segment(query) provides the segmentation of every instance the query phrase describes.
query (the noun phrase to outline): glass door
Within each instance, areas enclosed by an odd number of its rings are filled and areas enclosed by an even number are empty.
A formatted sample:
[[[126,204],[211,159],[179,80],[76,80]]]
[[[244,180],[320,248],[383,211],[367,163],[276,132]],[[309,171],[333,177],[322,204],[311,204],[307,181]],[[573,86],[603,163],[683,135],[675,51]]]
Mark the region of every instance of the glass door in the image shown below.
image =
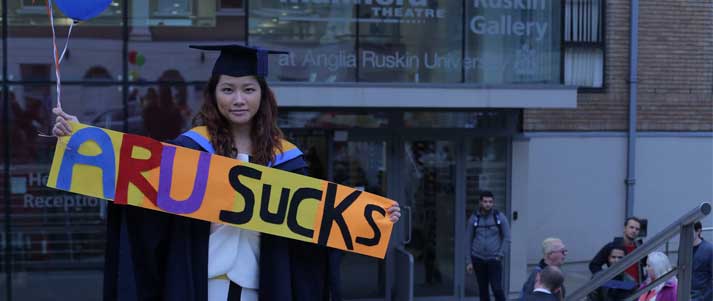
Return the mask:
[[[370,136],[359,136],[353,133],[342,132],[336,131],[332,146],[332,181],[334,182],[379,195],[389,197],[387,189],[387,177],[389,161],[388,156],[389,144],[386,139]],[[388,276],[387,267],[388,257],[384,260],[347,252],[343,252],[341,260],[340,285],[344,300],[383,300],[387,298]]]
[[[323,179],[379,195],[394,198],[388,195],[387,178],[390,163],[389,154],[391,144],[386,137],[372,131],[365,131],[290,129],[285,131],[287,138],[301,148],[305,155],[305,159],[309,166],[309,176]],[[383,260],[357,254],[335,250],[336,255],[330,258],[332,278],[337,282],[329,285],[340,286],[341,297],[337,300],[389,300],[387,294],[390,283],[388,269],[390,258],[387,252],[387,258]]]
[[[403,203],[411,217],[411,230],[405,248],[414,257],[413,278],[413,295],[415,299],[425,299],[440,300],[456,297],[456,280],[455,267],[456,262],[455,241],[456,233],[455,229],[456,181],[456,143],[450,140],[406,139],[401,144],[402,161],[401,166],[401,185],[403,189]]]

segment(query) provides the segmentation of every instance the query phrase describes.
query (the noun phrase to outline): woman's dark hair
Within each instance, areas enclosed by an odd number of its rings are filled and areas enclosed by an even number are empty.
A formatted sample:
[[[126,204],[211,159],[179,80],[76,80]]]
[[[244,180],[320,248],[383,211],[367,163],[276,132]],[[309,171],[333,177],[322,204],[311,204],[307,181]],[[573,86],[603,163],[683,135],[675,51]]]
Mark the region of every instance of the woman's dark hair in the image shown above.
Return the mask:
[[[264,78],[256,77],[261,90],[261,101],[258,111],[252,120],[251,132],[252,152],[251,162],[266,165],[273,160],[278,151],[282,151],[281,139],[283,135],[277,124],[277,104],[273,93]],[[200,111],[195,117],[193,121],[194,126],[206,126],[210,137],[210,141],[215,149],[217,154],[233,158],[237,155],[235,150],[229,122],[225,117],[221,115],[217,107],[216,88],[221,75],[212,75],[207,84],[204,91],[204,101]]]

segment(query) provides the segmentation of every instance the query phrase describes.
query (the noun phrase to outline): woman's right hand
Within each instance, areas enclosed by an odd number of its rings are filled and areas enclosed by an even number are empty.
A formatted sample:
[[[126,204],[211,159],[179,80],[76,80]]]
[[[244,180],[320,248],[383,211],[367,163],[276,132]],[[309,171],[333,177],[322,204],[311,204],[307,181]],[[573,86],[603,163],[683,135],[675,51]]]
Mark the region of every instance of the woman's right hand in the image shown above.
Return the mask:
[[[57,115],[56,121],[52,130],[53,134],[58,137],[71,135],[72,131],[72,128],[69,122],[79,122],[76,116],[70,115],[65,112],[59,108],[56,107],[52,109],[53,113]]]

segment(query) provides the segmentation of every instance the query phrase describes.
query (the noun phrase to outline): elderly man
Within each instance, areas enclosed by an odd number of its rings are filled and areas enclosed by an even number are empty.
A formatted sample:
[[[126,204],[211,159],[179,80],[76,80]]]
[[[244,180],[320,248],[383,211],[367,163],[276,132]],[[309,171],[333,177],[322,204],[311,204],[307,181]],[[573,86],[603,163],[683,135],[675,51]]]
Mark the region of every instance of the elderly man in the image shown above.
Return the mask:
[[[526,297],[534,291],[537,274],[542,271],[545,267],[550,266],[559,267],[563,264],[567,254],[567,250],[560,238],[547,238],[542,243],[543,258],[540,261],[538,265],[530,274],[527,280],[523,285],[521,296],[521,300],[527,300]],[[555,295],[559,301],[564,300],[565,292],[565,288],[563,284],[560,290]]]

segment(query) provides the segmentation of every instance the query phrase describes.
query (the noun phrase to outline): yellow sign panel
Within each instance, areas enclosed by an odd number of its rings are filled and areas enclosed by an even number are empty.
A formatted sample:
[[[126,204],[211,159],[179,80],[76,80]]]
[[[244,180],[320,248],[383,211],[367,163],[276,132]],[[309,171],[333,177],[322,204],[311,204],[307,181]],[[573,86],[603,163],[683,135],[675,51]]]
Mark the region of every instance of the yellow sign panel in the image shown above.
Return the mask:
[[[392,200],[326,181],[293,173],[160,142],[149,138],[73,123],[74,133],[58,141],[47,185],[54,188],[113,201],[117,204],[130,205],[242,228],[322,245],[384,259],[392,229],[386,209],[396,203]]]

